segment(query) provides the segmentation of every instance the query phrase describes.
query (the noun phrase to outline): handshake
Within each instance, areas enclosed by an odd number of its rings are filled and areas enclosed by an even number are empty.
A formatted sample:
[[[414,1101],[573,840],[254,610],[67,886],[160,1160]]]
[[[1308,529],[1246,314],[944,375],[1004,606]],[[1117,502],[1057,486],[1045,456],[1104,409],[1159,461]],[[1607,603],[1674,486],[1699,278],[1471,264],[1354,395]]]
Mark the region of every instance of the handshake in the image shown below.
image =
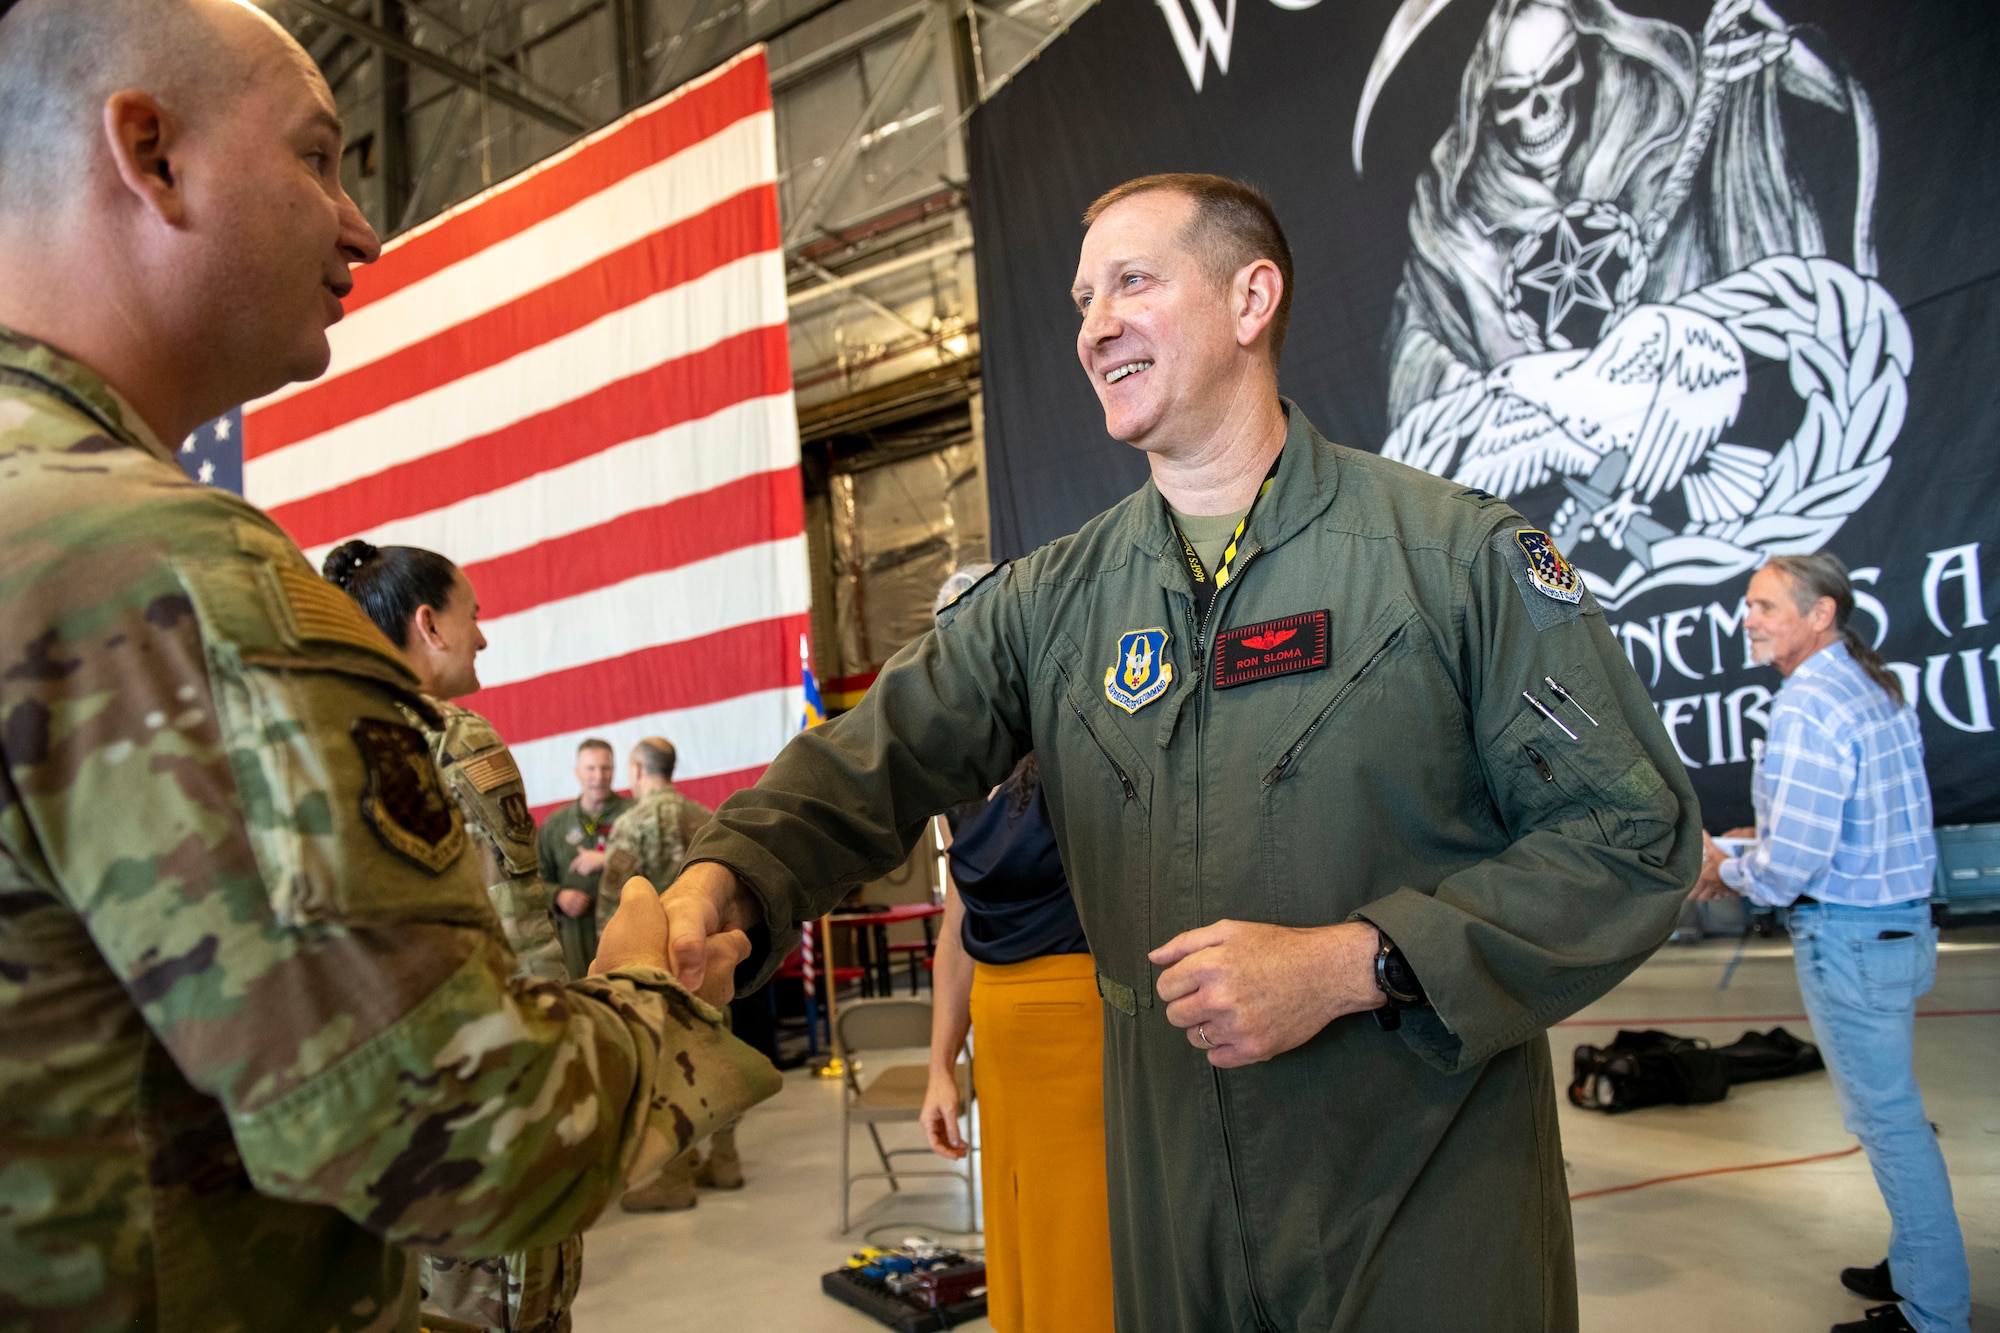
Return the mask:
[[[746,931],[761,919],[761,907],[725,866],[704,862],[687,868],[663,896],[647,878],[636,876],[624,882],[617,910],[603,930],[590,975],[601,975],[623,967],[646,966],[668,971],[690,992],[718,1007],[726,1006],[735,993],[734,970],[752,952]]]

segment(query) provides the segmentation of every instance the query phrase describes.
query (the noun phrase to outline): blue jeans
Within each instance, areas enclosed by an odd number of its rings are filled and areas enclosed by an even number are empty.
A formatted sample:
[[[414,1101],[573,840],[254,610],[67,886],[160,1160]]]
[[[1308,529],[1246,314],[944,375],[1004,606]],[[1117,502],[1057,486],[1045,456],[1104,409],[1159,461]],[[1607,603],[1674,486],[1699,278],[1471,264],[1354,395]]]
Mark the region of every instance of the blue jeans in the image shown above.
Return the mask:
[[[1969,1272],[1943,1156],[1923,1107],[1912,1064],[1915,1003],[1934,980],[1937,936],[1926,900],[1869,908],[1829,904],[1795,905],[1790,912],[1796,971],[1810,1020],[1836,1089],[1846,1126],[1863,1144],[1892,1220],[1888,1258],[1905,1317],[1922,1333],[1968,1333],[1970,1305]]]

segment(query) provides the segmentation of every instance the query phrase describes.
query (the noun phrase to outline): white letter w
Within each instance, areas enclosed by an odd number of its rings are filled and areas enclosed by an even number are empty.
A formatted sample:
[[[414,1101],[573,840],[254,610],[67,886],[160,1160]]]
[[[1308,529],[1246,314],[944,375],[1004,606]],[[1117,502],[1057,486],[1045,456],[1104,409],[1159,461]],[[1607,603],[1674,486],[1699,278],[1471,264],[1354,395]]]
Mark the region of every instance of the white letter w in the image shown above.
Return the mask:
[[[1201,28],[1199,38],[1190,26],[1179,0],[1156,0],[1196,91],[1202,90],[1207,53],[1212,50],[1220,73],[1227,75],[1237,0],[1227,0],[1227,19],[1217,12],[1215,0],[1190,0]]]

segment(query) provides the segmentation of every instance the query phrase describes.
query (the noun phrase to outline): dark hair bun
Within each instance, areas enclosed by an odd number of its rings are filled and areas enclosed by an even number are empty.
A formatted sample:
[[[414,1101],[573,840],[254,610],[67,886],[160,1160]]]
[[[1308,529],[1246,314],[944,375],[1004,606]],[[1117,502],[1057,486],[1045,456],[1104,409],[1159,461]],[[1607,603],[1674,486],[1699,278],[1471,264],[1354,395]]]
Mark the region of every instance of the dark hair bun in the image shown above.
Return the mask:
[[[338,546],[326,556],[322,566],[322,572],[325,579],[344,589],[348,588],[357,571],[380,555],[379,549],[361,539],[353,539]]]

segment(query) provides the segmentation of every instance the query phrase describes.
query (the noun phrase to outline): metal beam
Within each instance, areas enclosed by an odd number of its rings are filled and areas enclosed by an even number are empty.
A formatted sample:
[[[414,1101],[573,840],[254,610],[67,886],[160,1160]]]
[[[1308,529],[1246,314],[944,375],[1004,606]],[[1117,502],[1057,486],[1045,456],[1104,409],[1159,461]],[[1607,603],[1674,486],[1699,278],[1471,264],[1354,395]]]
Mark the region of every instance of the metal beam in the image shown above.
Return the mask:
[[[411,181],[407,113],[409,76],[407,64],[386,51],[378,51],[380,70],[377,93],[378,120],[379,172],[382,183],[381,212],[384,226],[392,225],[404,215],[409,203]],[[384,32],[401,40],[407,36],[407,18],[402,0],[375,0],[375,20]]]
[[[944,257],[958,254],[973,247],[972,237],[961,237],[845,275],[835,277],[815,263],[810,266],[819,273],[826,275],[827,280],[789,295],[787,299],[788,308],[795,310],[854,287],[900,271]]]
[[[410,65],[418,65],[557,129],[576,135],[585,132],[589,126],[567,112],[549,107],[495,83],[445,57],[390,34],[365,19],[358,18],[320,0],[289,0],[290,4],[312,15],[323,23],[339,29]]]
[[[636,0],[612,0],[611,9],[614,59],[616,64],[619,109],[621,113],[631,110],[637,103],[643,90],[643,57]]]

